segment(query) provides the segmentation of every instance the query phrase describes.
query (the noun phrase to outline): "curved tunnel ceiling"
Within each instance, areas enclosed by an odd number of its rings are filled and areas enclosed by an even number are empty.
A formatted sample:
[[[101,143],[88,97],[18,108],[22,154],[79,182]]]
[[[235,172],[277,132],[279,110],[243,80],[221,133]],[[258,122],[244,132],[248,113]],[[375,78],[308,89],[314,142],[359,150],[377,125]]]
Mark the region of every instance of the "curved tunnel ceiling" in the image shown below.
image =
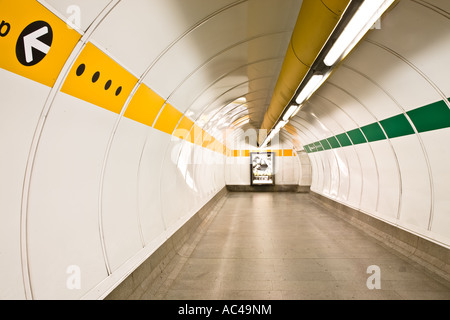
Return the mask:
[[[251,125],[257,127],[261,122],[271,97],[302,1],[294,0],[277,1],[269,0],[261,0],[181,1],[177,0],[163,1],[135,1],[103,1],[103,8],[99,2],[91,3],[81,2],[81,12],[90,13],[82,16],[83,30],[91,31],[97,13],[106,15],[88,38],[128,70],[132,74],[178,110],[202,127],[220,108],[241,97],[247,97],[248,102],[247,106],[251,114]],[[46,2],[54,7],[57,12],[70,18],[65,11],[70,1],[50,1]],[[258,91],[265,99],[257,100],[250,96]],[[109,8],[109,12],[101,11],[107,4]],[[164,32],[154,32],[163,28]]]

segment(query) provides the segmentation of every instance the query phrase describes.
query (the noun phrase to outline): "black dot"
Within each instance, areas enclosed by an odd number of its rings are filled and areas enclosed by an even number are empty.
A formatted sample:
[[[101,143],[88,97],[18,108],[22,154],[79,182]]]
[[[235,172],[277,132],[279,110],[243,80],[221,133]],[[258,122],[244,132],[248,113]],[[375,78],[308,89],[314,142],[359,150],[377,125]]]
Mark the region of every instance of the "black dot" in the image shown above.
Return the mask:
[[[112,83],[111,79],[110,81],[109,79],[105,85],[105,90],[107,90],[111,87]]]
[[[92,78],[92,82],[94,83],[97,82],[100,76],[100,72],[96,72],[93,76]]]
[[[82,65],[79,65],[78,69],[77,67],[76,74],[77,76],[81,76],[84,72],[86,67],[85,64],[80,64]]]
[[[117,96],[121,93],[122,89],[121,85],[116,91],[115,95]]]

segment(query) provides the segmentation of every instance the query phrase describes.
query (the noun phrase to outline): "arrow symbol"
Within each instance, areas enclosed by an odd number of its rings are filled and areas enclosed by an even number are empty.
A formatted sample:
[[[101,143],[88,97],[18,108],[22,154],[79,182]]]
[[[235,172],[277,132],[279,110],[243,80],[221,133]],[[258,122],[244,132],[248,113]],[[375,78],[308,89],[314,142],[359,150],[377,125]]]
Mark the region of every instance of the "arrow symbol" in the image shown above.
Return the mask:
[[[49,52],[53,41],[53,31],[50,25],[44,21],[35,21],[27,26],[21,33],[17,40],[16,49],[16,57],[21,64],[28,67],[30,66],[34,66],[45,58]]]
[[[44,35],[48,34],[49,30],[48,27],[45,26],[40,29],[35,31],[28,35],[23,37],[25,53],[25,58],[27,63],[29,63],[33,61],[33,54],[32,50],[33,48],[38,50],[45,54],[49,52],[50,48],[51,47],[37,39]]]

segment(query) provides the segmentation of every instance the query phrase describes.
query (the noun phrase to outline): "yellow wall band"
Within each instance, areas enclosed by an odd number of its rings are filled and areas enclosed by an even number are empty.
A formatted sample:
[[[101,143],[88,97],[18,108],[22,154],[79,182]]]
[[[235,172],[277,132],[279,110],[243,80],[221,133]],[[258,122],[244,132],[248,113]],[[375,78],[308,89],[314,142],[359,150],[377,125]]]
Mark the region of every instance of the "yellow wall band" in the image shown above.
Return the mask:
[[[130,102],[124,115],[126,117],[133,120],[151,127],[165,102],[163,98],[162,98],[144,84],[141,84]]]
[[[179,123],[173,134],[175,136],[183,140],[187,139],[188,136],[190,131],[194,125],[194,122],[187,117],[185,116],[183,116],[183,117]]]
[[[167,103],[156,121],[154,128],[158,130],[162,131],[171,135],[174,132],[175,128],[183,115],[183,114],[171,105]]]
[[[36,1],[32,0],[10,1],[12,0],[0,0],[0,21],[2,25],[0,41],[0,68],[7,70],[52,88],[65,63],[81,37],[79,33],[68,27],[67,24]],[[48,50],[40,51],[34,47],[45,48]],[[27,57],[30,63],[22,64]],[[50,27],[45,29],[44,25],[48,25]],[[51,42],[46,40],[51,38]],[[41,37],[45,38],[43,41]]]
[[[4,69],[52,88],[65,63],[82,36],[70,27],[62,20],[38,2],[34,0],[24,0],[18,1],[0,0],[0,21],[2,25],[0,32],[0,68]],[[62,92],[115,113],[120,114],[138,79],[120,65],[92,43],[87,43],[70,70],[61,89]],[[141,84],[131,100],[124,115],[125,117],[151,127],[156,120],[154,128],[222,154],[226,155],[227,150],[225,146],[169,104],[164,105],[165,100],[145,85]],[[160,116],[156,119],[163,106]]]
[[[90,42],[85,47],[74,64],[61,90],[63,92],[113,112],[120,113],[126,101],[138,80],[126,70]]]

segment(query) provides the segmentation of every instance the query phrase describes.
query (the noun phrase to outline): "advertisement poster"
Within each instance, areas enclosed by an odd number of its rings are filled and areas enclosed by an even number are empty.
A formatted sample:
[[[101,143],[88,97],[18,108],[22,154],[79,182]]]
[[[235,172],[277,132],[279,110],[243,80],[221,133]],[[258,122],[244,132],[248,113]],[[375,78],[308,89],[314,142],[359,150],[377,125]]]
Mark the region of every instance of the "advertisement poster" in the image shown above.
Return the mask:
[[[251,185],[271,185],[275,184],[274,167],[274,163],[275,153],[271,152],[255,152],[250,154],[251,164]]]

